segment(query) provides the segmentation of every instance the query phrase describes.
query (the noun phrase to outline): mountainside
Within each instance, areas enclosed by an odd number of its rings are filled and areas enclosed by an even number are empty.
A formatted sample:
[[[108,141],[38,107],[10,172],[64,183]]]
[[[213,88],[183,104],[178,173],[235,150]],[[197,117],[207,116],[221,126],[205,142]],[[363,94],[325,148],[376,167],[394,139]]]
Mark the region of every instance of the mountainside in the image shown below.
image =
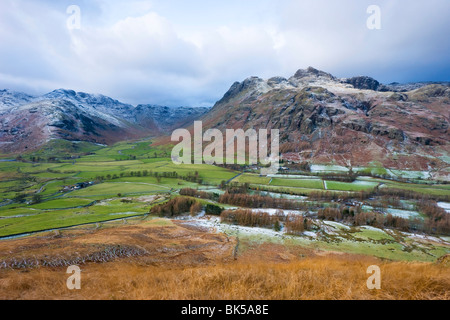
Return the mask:
[[[443,170],[448,174],[450,146],[449,124],[450,112],[450,83],[438,83],[382,84],[373,78],[362,76],[345,79],[339,79],[328,73],[310,67],[305,70],[298,70],[291,78],[274,77],[267,80],[252,76],[241,82],[235,82],[212,109],[180,107],[175,108],[153,105],[139,105],[135,107],[104,96],[59,89],[39,97],[7,90],[0,90],[0,153],[18,153],[39,148],[51,139],[64,139],[72,141],[86,141],[105,144],[151,136],[169,135],[173,129],[192,126],[194,120],[203,120],[204,128],[217,128],[223,130],[230,128],[280,129],[281,151],[285,160],[308,161],[314,163],[334,163],[346,166],[375,164],[391,168],[418,170]]]
[[[274,77],[267,80],[255,77],[234,83],[226,94],[203,118],[206,127],[223,129],[228,128],[280,129],[281,151],[285,159],[321,163],[334,163],[347,166],[364,165],[374,162],[393,168],[425,170],[448,168],[450,145],[449,127],[450,95],[449,83],[426,83],[402,85],[398,84],[384,85],[369,77],[356,77],[348,79],[338,79],[330,74],[311,67],[305,70],[299,70],[291,78]]]
[[[138,105],[133,111],[134,116],[133,121],[138,124],[145,127],[154,124],[162,132],[169,132],[178,128],[183,128],[192,124],[193,121],[200,119],[203,115],[209,111],[209,108],[201,107],[196,108],[184,107],[173,108],[155,105]]]
[[[96,95],[70,90],[59,89],[39,97],[35,97],[24,93],[5,90],[0,90],[0,153],[18,153],[29,150],[35,150],[52,139],[64,139],[72,141],[85,141],[104,144],[108,144],[120,141],[160,135],[168,133],[179,125],[193,121],[205,113],[207,108],[193,108],[183,107],[173,108],[158,106],[141,106],[135,107],[102,95]]]

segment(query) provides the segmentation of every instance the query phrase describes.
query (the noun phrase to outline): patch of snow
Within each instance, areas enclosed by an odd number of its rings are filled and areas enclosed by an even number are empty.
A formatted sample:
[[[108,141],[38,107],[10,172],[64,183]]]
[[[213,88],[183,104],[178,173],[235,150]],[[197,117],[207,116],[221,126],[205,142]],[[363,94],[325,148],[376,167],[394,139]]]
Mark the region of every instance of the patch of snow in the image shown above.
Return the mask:
[[[443,243],[448,244],[448,243],[449,242],[444,239],[439,238],[431,236],[421,234],[405,233],[404,234],[408,237],[414,239],[414,238],[416,239],[430,241],[439,243]]]
[[[357,185],[370,187],[375,186],[379,183],[371,181],[356,180],[351,184]]]
[[[262,190],[261,195],[267,195],[273,198],[282,198],[287,199],[304,200],[308,198],[304,196],[294,195],[279,193],[263,191]]]
[[[314,232],[308,231],[304,231],[303,234],[304,235],[309,237],[316,238],[317,236],[318,235]]]
[[[286,215],[291,214],[298,215],[302,215],[306,212],[302,211],[294,210],[276,209],[267,208],[269,209],[262,208],[259,208],[257,209],[250,209],[254,212],[266,212],[270,215],[275,215],[278,210],[283,211],[284,214]]]
[[[350,227],[344,224],[338,222],[328,221],[323,221],[324,224],[337,228],[348,229],[350,229]]]
[[[343,166],[335,165],[311,165],[311,172],[348,172],[349,170],[349,169]]]
[[[381,232],[385,233],[384,232],[382,229],[371,226],[361,226],[361,229],[371,230],[374,231]]]
[[[235,225],[224,224],[220,223],[220,218],[216,217],[208,217],[206,218],[202,218],[198,219],[196,218],[188,220],[186,223],[197,226],[215,230],[218,232],[229,233],[229,232],[238,233],[244,233],[250,235],[261,235],[273,237],[280,237],[284,236],[284,232],[278,232],[274,230],[270,229],[254,227],[247,227],[243,226]]]
[[[387,210],[386,208],[387,213],[388,213],[394,216],[408,219],[412,217],[420,217],[420,214],[416,211],[403,210],[399,209],[388,208]]]
[[[275,178],[279,178],[296,179],[320,179],[319,177],[309,176],[301,175],[297,175],[279,174],[271,174],[266,177]]]
[[[109,215],[115,216],[116,215],[131,215],[140,214],[137,212],[121,212],[117,213],[110,213]]]
[[[437,205],[441,208],[442,208],[448,213],[450,213],[450,203],[444,202],[438,202]]]

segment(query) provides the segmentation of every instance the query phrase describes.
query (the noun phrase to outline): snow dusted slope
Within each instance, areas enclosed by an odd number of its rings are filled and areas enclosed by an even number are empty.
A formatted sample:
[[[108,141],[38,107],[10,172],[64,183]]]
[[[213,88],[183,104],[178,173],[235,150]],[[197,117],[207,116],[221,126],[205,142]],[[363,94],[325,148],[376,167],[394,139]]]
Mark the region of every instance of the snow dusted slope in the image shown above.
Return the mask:
[[[104,118],[108,121],[115,121],[110,117],[105,117],[105,115],[113,116],[122,119],[128,120],[132,119],[131,113],[134,108],[133,105],[125,104],[106,96],[98,94],[89,94],[81,92],[76,92],[72,90],[59,89],[45,95],[39,99],[46,100],[57,100],[55,101],[65,100],[70,102],[84,111],[92,113],[97,117]]]
[[[300,69],[291,78],[274,77],[266,80],[256,77],[250,77],[241,82],[235,82],[225,94],[202,119],[208,125],[204,129],[215,128],[223,130],[227,128],[280,129],[280,150],[285,160],[301,162],[306,161],[318,164],[334,163],[341,166],[366,166],[371,163],[390,168],[399,168],[413,170],[442,170],[449,165],[448,158],[450,151],[449,113],[450,105],[450,83],[426,83],[402,85],[384,85],[372,78],[361,76],[345,79],[339,79],[326,72],[309,67],[305,70]]]
[[[6,90],[0,91],[0,153],[19,152],[36,149],[51,139],[63,139],[77,141],[86,141],[104,144],[162,134],[180,121],[186,121],[194,117],[198,118],[206,112],[206,107],[195,111],[194,108],[170,108],[171,111],[167,113],[163,112],[167,107],[150,108],[144,107],[136,108],[132,106],[102,95],[77,92],[71,90],[59,89],[39,97],[34,97],[23,93]],[[155,112],[157,108],[160,112]]]
[[[8,110],[15,107],[17,107],[31,102],[36,98],[32,96],[21,92],[12,91],[8,90],[0,90],[0,114],[1,114],[7,110]]]

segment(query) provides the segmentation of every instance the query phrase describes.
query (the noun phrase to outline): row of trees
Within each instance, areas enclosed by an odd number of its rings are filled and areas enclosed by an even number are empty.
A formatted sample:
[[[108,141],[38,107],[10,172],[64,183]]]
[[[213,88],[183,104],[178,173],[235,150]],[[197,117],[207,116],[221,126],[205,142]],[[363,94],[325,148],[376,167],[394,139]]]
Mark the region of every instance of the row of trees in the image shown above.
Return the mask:
[[[338,208],[330,208],[319,209],[318,214],[318,219],[339,222],[343,222],[357,226],[364,226],[366,225],[378,228],[392,228],[407,232],[414,231],[425,231],[425,227],[427,223],[427,220],[424,221],[420,219],[408,219],[390,214],[385,215],[385,214],[373,212],[364,212],[358,207],[353,207],[341,206]]]
[[[185,180],[186,181],[201,184],[203,183],[203,179],[199,175],[198,171],[192,173],[190,172],[186,175],[179,175],[176,171],[170,172],[155,172],[147,170],[138,171],[122,172],[119,174],[108,174],[105,176],[96,176],[96,180],[100,181],[107,180],[112,180],[121,178],[126,177],[152,177],[156,178],[158,183],[160,182],[162,178],[168,178]]]
[[[200,202],[194,199],[185,197],[176,197],[163,204],[158,205],[151,208],[150,213],[160,216],[167,217],[173,217],[184,214],[189,213],[192,215],[202,212],[202,206]]]
[[[301,215],[295,215],[291,214],[286,217],[285,224],[285,229],[287,234],[295,235],[299,235],[305,231],[306,230],[312,230],[313,225],[313,221],[310,219]]]
[[[273,216],[266,212],[254,212],[248,209],[240,209],[236,210],[226,210],[222,212],[220,216],[221,222],[224,222],[232,224],[237,224],[243,226],[255,227],[270,228],[274,228],[278,221],[279,226],[279,220],[277,216]]]
[[[422,201],[439,201],[450,202],[450,194],[444,195],[426,194],[412,190],[399,189],[395,188],[380,188],[373,194],[378,196],[397,197],[405,199],[412,199]]]
[[[213,200],[217,200],[219,196],[219,195],[214,193],[196,190],[197,189],[188,188],[184,188],[179,191],[180,195],[185,196],[187,196],[199,198]]]
[[[254,212],[249,209],[240,209],[236,210],[227,210],[223,211],[220,217],[222,222],[241,225],[243,226],[267,228],[281,231],[283,223],[287,234],[299,235],[306,230],[311,230],[313,226],[312,220],[301,215],[289,214],[285,215],[283,211],[279,210],[274,214],[272,215],[266,212]]]
[[[428,201],[422,200],[417,203],[418,210],[422,213],[427,216],[425,223],[423,227],[425,232],[432,233],[443,234],[450,235],[450,214],[445,211],[444,209],[439,207],[435,201]]]
[[[226,193],[220,196],[219,201],[221,203],[251,208],[277,208],[281,209],[302,210],[307,210],[309,206],[307,202],[295,201],[287,199],[273,198],[269,196],[254,195],[234,193],[230,193],[226,192]]]

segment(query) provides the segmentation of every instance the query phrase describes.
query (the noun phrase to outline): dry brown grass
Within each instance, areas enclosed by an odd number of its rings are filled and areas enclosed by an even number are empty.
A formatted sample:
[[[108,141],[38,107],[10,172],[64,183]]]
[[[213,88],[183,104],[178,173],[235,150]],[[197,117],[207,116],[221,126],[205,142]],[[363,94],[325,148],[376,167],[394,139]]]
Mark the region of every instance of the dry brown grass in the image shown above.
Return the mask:
[[[381,263],[373,259],[344,255],[328,255],[304,258],[303,260],[284,263],[276,262],[267,263],[263,262],[252,263],[236,262],[214,265],[183,268],[146,266],[122,261],[103,264],[92,264],[82,267],[82,289],[78,291],[69,291],[64,284],[68,276],[63,269],[47,269],[43,268],[27,272],[13,271],[3,272],[0,277],[0,299],[7,299],[168,299],[193,300],[204,299],[208,300],[223,299],[276,299],[287,300],[310,299],[437,299],[449,300],[450,296],[450,287],[449,268],[443,264],[420,263],[388,262]],[[375,262],[380,266],[382,278],[381,290],[368,290],[366,284],[367,277],[366,268]]]
[[[96,231],[68,233],[56,239],[30,238],[1,243],[0,250],[4,256],[11,255],[25,256],[42,254],[43,240],[49,250],[46,255],[59,254],[63,250],[69,258],[72,252],[91,251],[94,244],[124,244],[145,249],[149,255],[126,258],[120,258],[104,263],[89,263],[82,265],[82,290],[69,291],[66,286],[66,268],[0,269],[0,299],[160,299],[169,300],[264,299],[290,300],[309,299],[438,299],[448,300],[450,296],[450,278],[448,258],[442,258],[435,263],[388,262],[369,257],[338,253],[315,252],[298,246],[266,244],[248,244],[237,260],[233,260],[233,249],[236,243],[224,236],[209,233],[177,224],[162,227],[158,221],[132,226],[126,226]],[[378,265],[381,269],[381,290],[367,290],[366,282],[369,276],[366,272],[369,265]]]

